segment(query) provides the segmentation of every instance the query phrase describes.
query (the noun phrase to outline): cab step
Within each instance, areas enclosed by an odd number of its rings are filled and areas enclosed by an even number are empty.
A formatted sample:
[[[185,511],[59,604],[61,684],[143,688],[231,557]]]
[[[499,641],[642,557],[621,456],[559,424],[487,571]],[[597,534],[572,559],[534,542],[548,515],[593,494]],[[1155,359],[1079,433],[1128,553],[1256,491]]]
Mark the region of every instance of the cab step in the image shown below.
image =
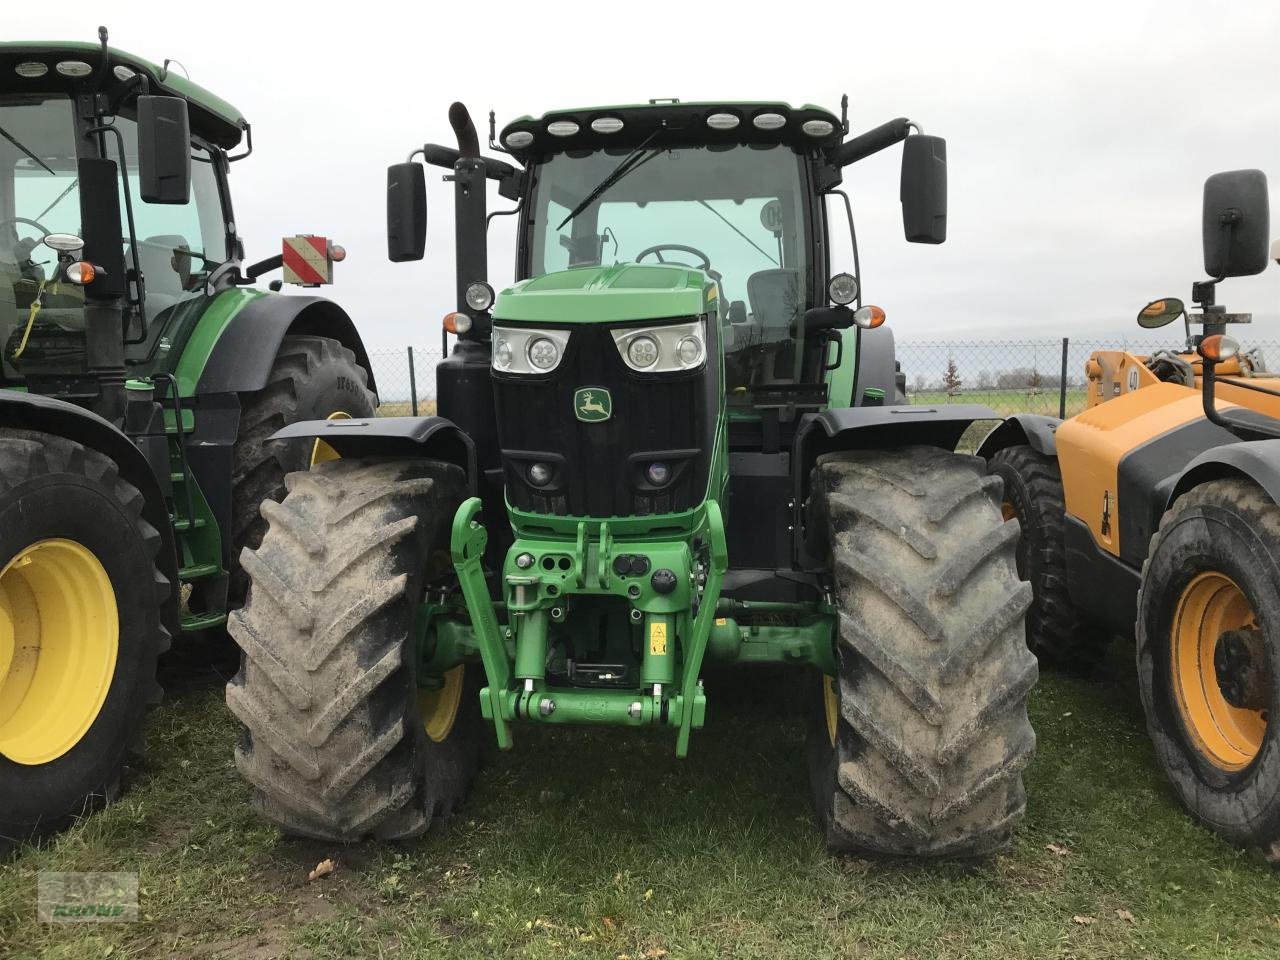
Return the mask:
[[[227,617],[226,613],[206,612],[208,613],[191,614],[181,619],[181,627],[184,632],[194,632],[220,626],[226,623]]]
[[[178,572],[181,580],[186,581],[201,579],[222,573],[221,565],[214,563],[205,563],[180,568]]]

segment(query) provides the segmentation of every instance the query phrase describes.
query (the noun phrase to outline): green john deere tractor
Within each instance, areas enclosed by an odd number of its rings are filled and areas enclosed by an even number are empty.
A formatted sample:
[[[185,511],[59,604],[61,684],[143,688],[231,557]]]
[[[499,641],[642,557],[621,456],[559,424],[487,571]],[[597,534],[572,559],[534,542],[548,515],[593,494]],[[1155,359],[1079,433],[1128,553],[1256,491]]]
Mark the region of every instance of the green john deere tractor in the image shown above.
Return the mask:
[[[243,548],[257,545],[265,528],[258,503],[282,496],[284,475],[309,463],[312,444],[269,441],[270,434],[294,420],[374,412],[367,357],[349,317],[328,299],[280,296],[250,287],[258,276],[284,263],[286,278],[324,280],[338,251],[317,237],[291,238],[281,254],[246,268],[230,204],[228,164],[249,155],[249,127],[237,109],[181,76],[108,46],[104,29],[99,43],[0,43],[0,845],[37,838],[119,793],[129,759],[140,749],[143,714],[160,699],[156,660],[177,634],[219,627],[244,595],[248,580],[236,559]]]
[[[952,452],[967,426],[997,416],[984,406],[905,406],[884,311],[859,299],[860,278],[829,263],[830,234],[853,228],[841,168],[903,141],[901,195],[907,241],[939,244],[945,237],[945,143],[902,118],[848,140],[844,118],[811,105],[659,102],[522,117],[488,138],[508,159],[484,158],[465,107],[450,109],[458,149],[428,144],[388,171],[388,242],[392,261],[421,259],[425,243],[425,162],[449,169],[455,192],[458,305],[444,320],[459,340],[437,371],[439,417],[293,424],[279,438],[322,438],[339,457],[289,477],[285,500],[267,505],[268,532],[242,559],[252,589],[228,628],[245,652],[226,699],[245,729],[235,758],[261,812],[289,833],[339,840],[411,837],[454,808],[476,771],[486,736],[511,749],[521,725],[562,724],[668,728],[682,757],[716,697],[699,676],[708,661],[809,668],[809,775],[820,825],[832,849],[926,856],[981,856],[1004,846],[1025,810],[1022,772],[1035,750],[1024,702],[1038,674],[1023,633],[1030,589],[1015,573],[1016,524],[1003,524],[1001,485],[976,458]],[[486,279],[486,179],[517,206],[517,283],[495,296]]]

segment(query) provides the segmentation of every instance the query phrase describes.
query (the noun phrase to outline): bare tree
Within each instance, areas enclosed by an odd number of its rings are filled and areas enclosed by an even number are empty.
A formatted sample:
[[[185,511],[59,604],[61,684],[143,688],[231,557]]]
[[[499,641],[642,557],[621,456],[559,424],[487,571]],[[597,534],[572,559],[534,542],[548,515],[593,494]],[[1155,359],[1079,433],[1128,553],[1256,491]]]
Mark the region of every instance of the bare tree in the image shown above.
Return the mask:
[[[948,398],[958,395],[963,381],[958,374],[958,370],[956,362],[953,356],[949,356],[948,364],[942,379],[942,382],[947,394]]]

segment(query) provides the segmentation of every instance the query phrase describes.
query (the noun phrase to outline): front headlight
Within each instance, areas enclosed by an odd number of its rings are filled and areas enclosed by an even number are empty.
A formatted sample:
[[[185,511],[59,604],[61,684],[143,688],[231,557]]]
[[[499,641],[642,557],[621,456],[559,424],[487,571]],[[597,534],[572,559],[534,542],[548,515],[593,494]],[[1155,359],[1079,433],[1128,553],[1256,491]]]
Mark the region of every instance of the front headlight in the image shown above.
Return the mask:
[[[679,372],[697,368],[704,362],[706,355],[706,341],[703,321],[698,321],[654,327],[615,329],[611,334],[624,361],[631,370],[643,373],[660,373]]]
[[[514,327],[506,327],[495,325],[492,330],[492,353],[491,366],[496,371],[513,374],[546,374],[556,370],[563,358],[570,334],[567,330]]]

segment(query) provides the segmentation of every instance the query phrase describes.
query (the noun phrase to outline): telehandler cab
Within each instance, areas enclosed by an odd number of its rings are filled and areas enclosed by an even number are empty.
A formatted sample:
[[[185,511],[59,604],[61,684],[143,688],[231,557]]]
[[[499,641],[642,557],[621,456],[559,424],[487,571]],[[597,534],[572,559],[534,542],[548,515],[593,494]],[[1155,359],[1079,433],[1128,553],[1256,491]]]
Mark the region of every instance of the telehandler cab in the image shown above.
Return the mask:
[[[1267,372],[1257,351],[1244,353],[1226,330],[1252,319],[1216,304],[1216,285],[1226,278],[1257,274],[1265,268],[1270,224],[1266,178],[1257,169],[1214,174],[1205,184],[1203,214],[1204,267],[1211,279],[1193,284],[1191,295],[1202,311],[1188,316],[1181,300],[1170,297],[1147,304],[1138,315],[1138,325],[1149,330],[1186,318],[1187,349],[1142,356],[1120,351],[1098,351],[1086,362],[1088,409],[1065,422],[1030,415],[1011,418],[988,437],[979,451],[1004,482],[1006,514],[1022,525],[1017,566],[1035,588],[1027,623],[1028,643],[1043,663],[1083,670],[1098,665],[1114,634],[1136,635],[1138,677],[1149,731],[1162,767],[1189,812],[1233,843],[1259,847],[1280,863],[1280,609],[1280,376]]]
[[[179,74],[108,46],[104,28],[100,44],[0,42],[0,847],[46,834],[121,792],[126,763],[141,750],[144,711],[159,701],[156,660],[177,634],[219,627],[248,584],[236,558],[263,535],[260,501],[282,496],[284,473],[307,466],[313,444],[268,441],[274,431],[295,420],[335,415],[370,416],[376,408],[367,356],[349,316],[333,302],[316,297],[287,297],[252,288],[252,281],[284,262],[286,278],[322,282],[341,253],[320,237],[290,238],[282,253],[247,267],[231,208],[228,167],[251,151],[250,127],[237,109]]]
[[[296,424],[276,436],[323,439],[341,457],[292,476],[260,547],[243,555],[253,586],[229,627],[246,654],[226,698],[245,728],[236,759],[262,813],[290,833],[347,841],[412,836],[457,804],[478,766],[484,728],[507,750],[527,724],[669,727],[680,757],[716,700],[699,677],[704,661],[811,668],[808,767],[817,814],[830,847],[887,854],[977,856],[1002,848],[1025,810],[1021,775],[1035,748],[1024,701],[1038,674],[1022,626],[1031,591],[1014,570],[1015,526],[1001,523],[1001,488],[980,459],[952,452],[967,426],[997,416],[984,406],[906,407],[883,310],[861,301],[859,277],[828,262],[832,231],[852,229],[851,207],[839,188],[844,167],[902,141],[901,199],[907,241],[941,244],[946,232],[945,142],[901,118],[846,141],[844,119],[818,107],[771,103],[653,103],[557,112],[514,120],[489,145],[507,158],[481,157],[475,128],[461,103],[449,111],[458,149],[428,144],[388,171],[388,243],[393,262],[424,256],[426,200],[422,159],[449,171],[455,194],[458,302],[444,323],[459,339],[437,370],[439,417]],[[497,295],[487,281],[487,179],[516,207],[518,281]]]

